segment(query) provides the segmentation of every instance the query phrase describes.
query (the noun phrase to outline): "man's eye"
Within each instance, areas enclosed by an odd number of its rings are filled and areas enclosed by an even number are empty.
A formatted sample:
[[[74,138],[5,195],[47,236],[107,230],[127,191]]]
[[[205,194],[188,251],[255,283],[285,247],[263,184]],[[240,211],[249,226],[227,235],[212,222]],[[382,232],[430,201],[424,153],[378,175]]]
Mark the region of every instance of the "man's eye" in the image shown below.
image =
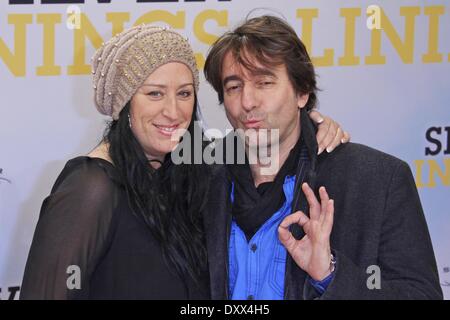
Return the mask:
[[[236,91],[241,87],[238,85],[235,85],[227,87],[226,91],[228,92],[232,92]]]

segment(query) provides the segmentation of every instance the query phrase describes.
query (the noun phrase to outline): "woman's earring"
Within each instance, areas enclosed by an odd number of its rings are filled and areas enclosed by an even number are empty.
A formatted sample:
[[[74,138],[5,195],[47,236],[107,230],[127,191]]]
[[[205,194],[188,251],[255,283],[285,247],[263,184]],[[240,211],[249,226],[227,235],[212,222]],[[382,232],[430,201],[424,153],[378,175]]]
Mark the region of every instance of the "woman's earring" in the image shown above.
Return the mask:
[[[129,125],[130,129],[132,128],[130,114],[128,114]]]

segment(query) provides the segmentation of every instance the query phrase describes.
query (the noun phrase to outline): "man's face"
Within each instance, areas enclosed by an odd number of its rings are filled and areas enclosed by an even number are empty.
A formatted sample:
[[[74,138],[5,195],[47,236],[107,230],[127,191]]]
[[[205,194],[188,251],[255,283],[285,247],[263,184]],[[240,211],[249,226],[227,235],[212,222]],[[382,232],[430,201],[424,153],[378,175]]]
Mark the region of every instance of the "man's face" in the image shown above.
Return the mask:
[[[268,68],[262,65],[255,59],[249,59],[252,64],[257,67],[258,72],[251,72],[236,62],[230,51],[225,57],[222,67],[223,72],[222,77],[225,110],[228,119],[234,128],[245,130],[252,129],[256,130],[265,129],[269,130],[279,129],[279,144],[295,144],[300,133],[299,110],[305,106],[309,95],[300,95],[296,93],[289,79],[285,64]],[[269,145],[277,142],[269,138]]]

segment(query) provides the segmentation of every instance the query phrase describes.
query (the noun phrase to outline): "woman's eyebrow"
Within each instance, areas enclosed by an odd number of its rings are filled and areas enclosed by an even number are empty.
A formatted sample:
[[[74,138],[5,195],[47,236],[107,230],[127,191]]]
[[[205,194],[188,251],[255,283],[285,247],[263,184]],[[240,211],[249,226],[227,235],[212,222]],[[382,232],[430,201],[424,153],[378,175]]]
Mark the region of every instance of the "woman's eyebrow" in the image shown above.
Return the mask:
[[[163,84],[151,83],[145,83],[141,86],[152,86],[162,88],[167,88],[168,86]],[[185,83],[178,86],[178,88],[184,87],[190,85],[194,86],[195,85],[191,82],[187,83]]]

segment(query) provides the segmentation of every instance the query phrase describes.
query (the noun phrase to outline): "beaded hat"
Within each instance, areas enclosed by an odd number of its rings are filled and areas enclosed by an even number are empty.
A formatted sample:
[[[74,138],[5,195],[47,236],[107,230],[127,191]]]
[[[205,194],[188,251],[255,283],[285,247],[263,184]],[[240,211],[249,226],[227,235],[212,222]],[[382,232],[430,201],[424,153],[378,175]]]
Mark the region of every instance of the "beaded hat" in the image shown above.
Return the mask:
[[[116,121],[119,117],[119,113],[154,70],[163,65],[170,62],[178,62],[183,63],[192,71],[195,89],[198,92],[199,84],[199,75],[193,51],[187,40],[175,31],[165,28],[148,25],[141,25],[126,30],[114,37],[97,50],[93,58],[92,67],[94,95],[94,102],[99,112],[110,116]]]

